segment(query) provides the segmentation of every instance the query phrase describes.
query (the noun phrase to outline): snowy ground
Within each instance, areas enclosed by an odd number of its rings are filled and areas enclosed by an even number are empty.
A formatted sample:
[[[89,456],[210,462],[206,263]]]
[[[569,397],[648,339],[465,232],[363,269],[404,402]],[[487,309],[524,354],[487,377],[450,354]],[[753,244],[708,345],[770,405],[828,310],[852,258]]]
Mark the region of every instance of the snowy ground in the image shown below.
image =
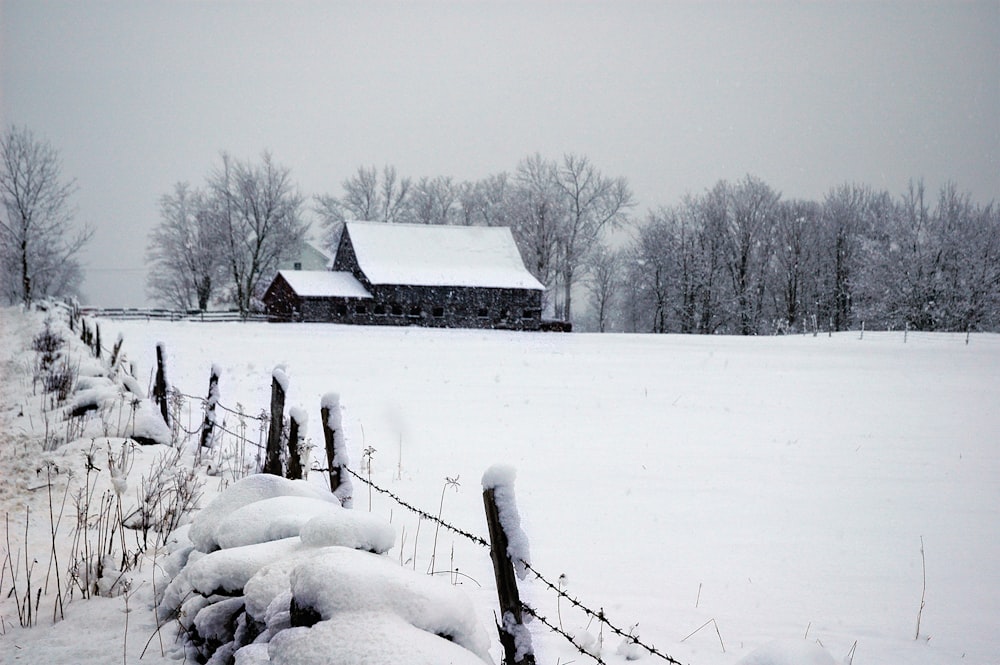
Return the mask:
[[[222,368],[221,403],[255,413],[266,407],[272,368],[285,363],[290,380],[288,404],[306,409],[317,424],[320,399],[328,391],[340,392],[353,467],[362,472],[363,450],[373,449],[371,479],[432,514],[485,537],[480,476],[497,461],[517,467],[516,493],[535,568],[554,580],[565,573],[569,593],[675,659],[694,665],[733,664],[773,638],[820,642],[838,663],[995,663],[999,661],[1000,567],[1000,336],[909,335],[880,333],[758,338],[544,334],[268,324],[221,324],[101,321],[106,346],[120,331],[143,384],[152,371],[155,343],[163,341],[168,352],[168,381],[186,394],[205,394],[212,363]],[[72,602],[61,625],[21,630],[10,598],[1,599],[0,662],[133,662],[156,628],[140,575],[125,633],[123,597]],[[435,570],[459,583],[475,602],[483,626],[492,627],[496,602],[488,553],[375,494],[370,509],[397,528],[397,545],[387,556],[425,573],[435,553]],[[12,472],[0,495],[13,535],[25,502],[39,518],[48,511],[30,440],[40,426],[16,415],[25,381],[14,378],[27,333],[21,317],[3,311],[4,389],[2,464]],[[621,642],[535,581],[522,584],[522,598],[582,640],[603,640],[602,658],[609,663],[626,662],[616,650]],[[538,623],[531,626],[540,663],[590,662]],[[47,516],[30,538],[40,566],[48,565]],[[919,639],[914,639],[923,583],[921,537],[926,559],[926,594]],[[69,467],[89,440],[56,451]],[[369,511],[369,495],[355,482],[355,510]],[[148,650],[142,662],[162,662],[158,645]],[[186,426],[194,429],[200,416],[197,403]],[[91,657],[78,651],[83,643],[97,645]],[[220,478],[212,478],[205,494],[219,490]],[[52,603],[43,596],[41,613],[51,615]]]

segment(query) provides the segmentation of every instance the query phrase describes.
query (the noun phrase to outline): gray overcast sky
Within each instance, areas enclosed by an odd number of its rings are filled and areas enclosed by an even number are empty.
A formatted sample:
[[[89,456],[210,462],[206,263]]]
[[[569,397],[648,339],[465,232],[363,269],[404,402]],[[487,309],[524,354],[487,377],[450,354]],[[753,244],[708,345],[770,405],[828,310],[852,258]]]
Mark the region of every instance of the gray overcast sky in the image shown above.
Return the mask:
[[[180,180],[201,184],[223,149],[240,158],[256,158],[265,147],[292,171],[304,194],[340,194],[340,183],[362,165],[395,164],[402,175],[474,179],[513,168],[534,151],[554,159],[568,152],[587,155],[606,175],[627,177],[639,203],[637,214],[747,173],[758,175],[787,198],[821,198],[832,186],[854,180],[900,194],[911,178],[923,178],[932,191],[951,179],[982,204],[1000,197],[1000,0],[985,2],[599,2],[218,2],[1,0],[0,5],[0,116],[5,124],[26,125],[61,151],[65,177],[77,179],[78,216],[98,229],[86,256],[85,296],[93,305],[143,305],[147,232],[157,222],[157,199]]]

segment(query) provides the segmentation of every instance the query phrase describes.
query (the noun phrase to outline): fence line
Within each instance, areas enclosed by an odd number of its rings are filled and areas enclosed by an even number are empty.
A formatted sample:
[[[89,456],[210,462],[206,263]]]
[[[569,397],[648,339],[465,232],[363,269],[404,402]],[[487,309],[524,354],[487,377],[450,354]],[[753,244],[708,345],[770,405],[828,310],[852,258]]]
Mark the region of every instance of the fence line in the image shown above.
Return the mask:
[[[588,607],[549,580],[526,561],[519,560],[533,576],[572,605],[600,623],[607,626],[612,632],[634,643],[654,656],[674,665],[684,664],[651,645],[644,643],[637,637],[615,625],[606,616],[603,609],[596,611]],[[430,520],[455,533],[462,536],[475,543],[490,548],[489,543],[484,539],[452,525],[429,513],[407,502],[389,490],[381,487],[349,468],[345,467],[350,474],[376,491],[390,497],[398,504],[424,518]],[[590,657],[599,663],[605,663],[600,658],[586,651],[567,634],[554,626],[529,605],[522,603],[524,611],[538,619],[551,630],[560,634],[571,642],[581,653]],[[320,471],[325,469],[314,469]]]
[[[596,611],[586,606],[577,599],[549,580],[526,561],[520,559],[520,563],[548,588],[588,616],[606,626],[614,633],[635,644],[649,653],[673,665],[683,665],[682,663],[620,628],[609,621],[602,610]],[[490,543],[486,539],[455,526],[428,512],[415,506],[391,491],[376,484],[345,465],[341,467],[352,476],[376,491],[389,497],[399,505],[423,518],[431,521],[460,536],[476,544],[491,549]],[[599,655],[592,654],[574,640],[572,636],[554,624],[525,602],[519,602],[521,610],[536,619],[551,631],[556,633],[567,639],[574,648],[600,665],[607,665]],[[266,449],[263,445],[231,430],[216,422],[212,426],[233,437],[239,442],[248,443],[260,449]],[[269,418],[256,416],[229,408],[216,401],[215,406],[241,418],[249,418],[263,423],[268,422]],[[203,408],[209,398],[185,393],[172,387],[171,394],[193,401],[202,402]],[[201,428],[189,430],[178,424],[178,429],[184,432],[187,439],[199,432]],[[311,470],[322,472],[330,470],[312,467]]]
[[[129,308],[81,308],[79,313],[86,317],[125,320],[154,320],[177,321],[210,322],[239,322],[248,321],[259,322],[278,321],[278,318],[259,313],[242,315],[237,311],[176,311],[164,309]]]

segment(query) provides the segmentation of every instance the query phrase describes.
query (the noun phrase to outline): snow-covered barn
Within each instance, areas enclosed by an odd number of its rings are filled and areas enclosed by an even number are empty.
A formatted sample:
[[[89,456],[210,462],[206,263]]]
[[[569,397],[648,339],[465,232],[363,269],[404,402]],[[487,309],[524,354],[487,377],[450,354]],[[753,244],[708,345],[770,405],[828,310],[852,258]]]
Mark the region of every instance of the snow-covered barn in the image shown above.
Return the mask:
[[[526,270],[509,228],[346,222],[331,271],[279,271],[263,297],[268,315],[288,320],[325,321],[343,323],[538,330],[541,325],[542,294],[545,287]]]

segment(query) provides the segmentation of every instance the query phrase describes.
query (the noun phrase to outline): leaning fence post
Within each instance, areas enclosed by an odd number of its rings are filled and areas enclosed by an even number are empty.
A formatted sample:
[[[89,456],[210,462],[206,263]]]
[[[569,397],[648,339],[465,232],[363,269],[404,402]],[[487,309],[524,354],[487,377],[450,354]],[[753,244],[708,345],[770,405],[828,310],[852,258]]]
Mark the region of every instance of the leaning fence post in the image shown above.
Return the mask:
[[[165,373],[165,352],[163,343],[159,342],[156,346],[156,354],[157,368],[153,392],[154,403],[158,405],[164,423],[169,425],[168,412],[167,387]]]
[[[200,442],[200,447],[210,447],[212,434],[215,423],[215,409],[219,399],[218,383],[221,372],[217,365],[213,365],[211,369],[208,395],[205,404],[205,415],[202,427]]]
[[[308,418],[306,412],[296,407],[292,407],[289,412],[288,459],[286,477],[293,480],[304,479],[305,469],[308,462],[306,458],[305,437]]]
[[[330,392],[324,395],[321,401],[321,417],[327,458],[327,462],[330,486],[330,491],[338,497],[344,507],[349,508],[353,506],[353,489],[352,484],[345,470],[349,462],[344,441],[339,394]]]
[[[287,392],[288,378],[282,368],[276,367],[272,373],[272,386],[270,412],[270,421],[263,472],[275,475],[282,475],[282,468],[280,454],[281,437],[283,425],[283,417],[285,397]]]
[[[483,495],[491,547],[491,552],[502,619],[498,626],[499,637],[505,653],[504,662],[510,665],[535,665],[530,633],[522,621],[522,608],[514,570],[515,562],[523,578],[528,555],[527,539],[521,527],[513,492],[514,471],[511,467],[493,466],[483,476]]]

